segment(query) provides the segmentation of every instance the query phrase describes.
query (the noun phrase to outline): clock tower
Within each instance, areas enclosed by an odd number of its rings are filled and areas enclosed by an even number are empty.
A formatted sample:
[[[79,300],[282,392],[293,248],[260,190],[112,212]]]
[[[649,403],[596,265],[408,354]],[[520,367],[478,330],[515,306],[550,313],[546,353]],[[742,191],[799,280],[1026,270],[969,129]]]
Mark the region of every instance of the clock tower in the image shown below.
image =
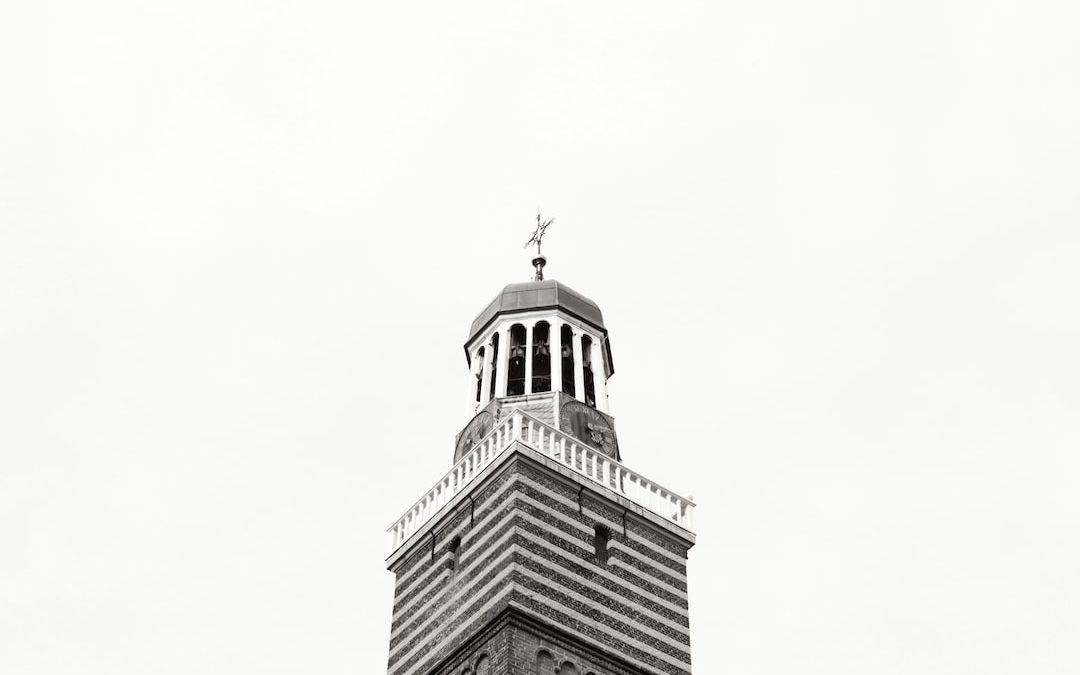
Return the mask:
[[[396,577],[387,675],[687,675],[691,673],[686,560],[695,539],[692,527],[693,502],[632,470],[623,460],[608,401],[607,384],[614,372],[609,334],[597,304],[559,281],[543,279],[544,258],[537,256],[535,280],[507,285],[473,320],[464,347],[469,372],[466,396],[468,421],[456,437],[452,468],[390,527],[391,552],[386,564]]]

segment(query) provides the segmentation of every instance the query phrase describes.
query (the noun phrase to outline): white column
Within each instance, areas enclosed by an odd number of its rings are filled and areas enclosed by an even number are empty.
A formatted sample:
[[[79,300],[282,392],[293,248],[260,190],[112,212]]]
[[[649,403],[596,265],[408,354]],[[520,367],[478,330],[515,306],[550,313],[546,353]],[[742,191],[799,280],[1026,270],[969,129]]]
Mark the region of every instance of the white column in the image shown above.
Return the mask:
[[[525,347],[525,382],[524,393],[527,395],[533,393],[533,345],[534,323],[530,323],[526,326]]]
[[[498,364],[496,371],[496,381],[495,398],[506,396],[509,355],[509,325],[505,325],[499,332]]]
[[[585,398],[584,370],[582,340],[582,333],[578,330],[573,330],[572,346],[574,355],[575,393],[575,398],[584,402]]]
[[[549,334],[549,353],[551,365],[551,388],[552,392],[562,392],[562,365],[561,346],[562,322],[557,318],[553,318],[550,323]]]
[[[484,347],[484,355],[483,362],[481,366],[482,370],[481,396],[479,405],[482,407],[491,399],[489,397],[491,377],[492,349],[492,344],[490,338]]]
[[[594,338],[592,346],[592,368],[596,400],[596,405],[599,410],[606,413],[608,412],[608,402],[606,382],[606,369],[604,359],[604,352],[599,338]]]
[[[468,378],[469,384],[467,402],[468,400],[470,414],[475,414],[477,408],[479,404],[477,400],[477,374],[482,374],[483,362],[476,354],[472,354]],[[481,401],[482,399],[482,391],[481,393]]]

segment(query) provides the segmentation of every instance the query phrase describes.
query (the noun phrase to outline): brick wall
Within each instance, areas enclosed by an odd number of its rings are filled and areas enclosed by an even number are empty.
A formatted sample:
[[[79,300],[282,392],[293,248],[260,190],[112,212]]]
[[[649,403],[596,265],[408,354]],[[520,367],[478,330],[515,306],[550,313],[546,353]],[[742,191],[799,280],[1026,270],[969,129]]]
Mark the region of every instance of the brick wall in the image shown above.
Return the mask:
[[[689,541],[626,510],[615,501],[588,488],[587,481],[571,479],[519,452],[470,493],[471,497],[443,516],[432,534],[420,537],[392,566],[396,579],[388,673],[392,675],[464,675],[479,667],[475,675],[535,675],[539,667],[564,675],[633,675],[650,674],[688,675],[690,671],[686,562]],[[608,538],[606,561],[597,556],[596,526],[602,526]]]

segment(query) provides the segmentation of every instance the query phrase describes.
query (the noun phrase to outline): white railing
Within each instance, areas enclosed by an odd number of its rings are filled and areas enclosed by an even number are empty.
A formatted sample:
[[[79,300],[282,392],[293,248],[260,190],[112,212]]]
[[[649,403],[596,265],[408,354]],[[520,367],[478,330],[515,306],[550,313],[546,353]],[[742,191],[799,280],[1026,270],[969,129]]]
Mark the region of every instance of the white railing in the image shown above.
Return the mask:
[[[391,551],[396,550],[435,515],[475,477],[516,440],[601,485],[624,496],[642,507],[692,533],[692,518],[694,503],[655,483],[568,435],[540,421],[524,411],[515,410],[490,431],[428,492],[388,529],[391,539]]]

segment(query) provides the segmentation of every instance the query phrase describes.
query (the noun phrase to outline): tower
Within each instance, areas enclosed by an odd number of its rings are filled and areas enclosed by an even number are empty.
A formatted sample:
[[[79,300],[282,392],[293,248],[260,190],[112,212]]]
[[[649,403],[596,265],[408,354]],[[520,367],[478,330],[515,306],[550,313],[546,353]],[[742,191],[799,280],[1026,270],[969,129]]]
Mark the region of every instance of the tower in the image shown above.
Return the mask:
[[[535,280],[507,285],[473,320],[464,348],[469,371],[466,401],[471,419],[456,436],[452,468],[390,527],[391,551],[386,564],[396,577],[387,675],[686,675],[690,673],[686,555],[694,543],[691,502],[623,465],[606,388],[614,370],[608,333],[598,304],[556,280],[543,280],[544,258],[537,256]]]

